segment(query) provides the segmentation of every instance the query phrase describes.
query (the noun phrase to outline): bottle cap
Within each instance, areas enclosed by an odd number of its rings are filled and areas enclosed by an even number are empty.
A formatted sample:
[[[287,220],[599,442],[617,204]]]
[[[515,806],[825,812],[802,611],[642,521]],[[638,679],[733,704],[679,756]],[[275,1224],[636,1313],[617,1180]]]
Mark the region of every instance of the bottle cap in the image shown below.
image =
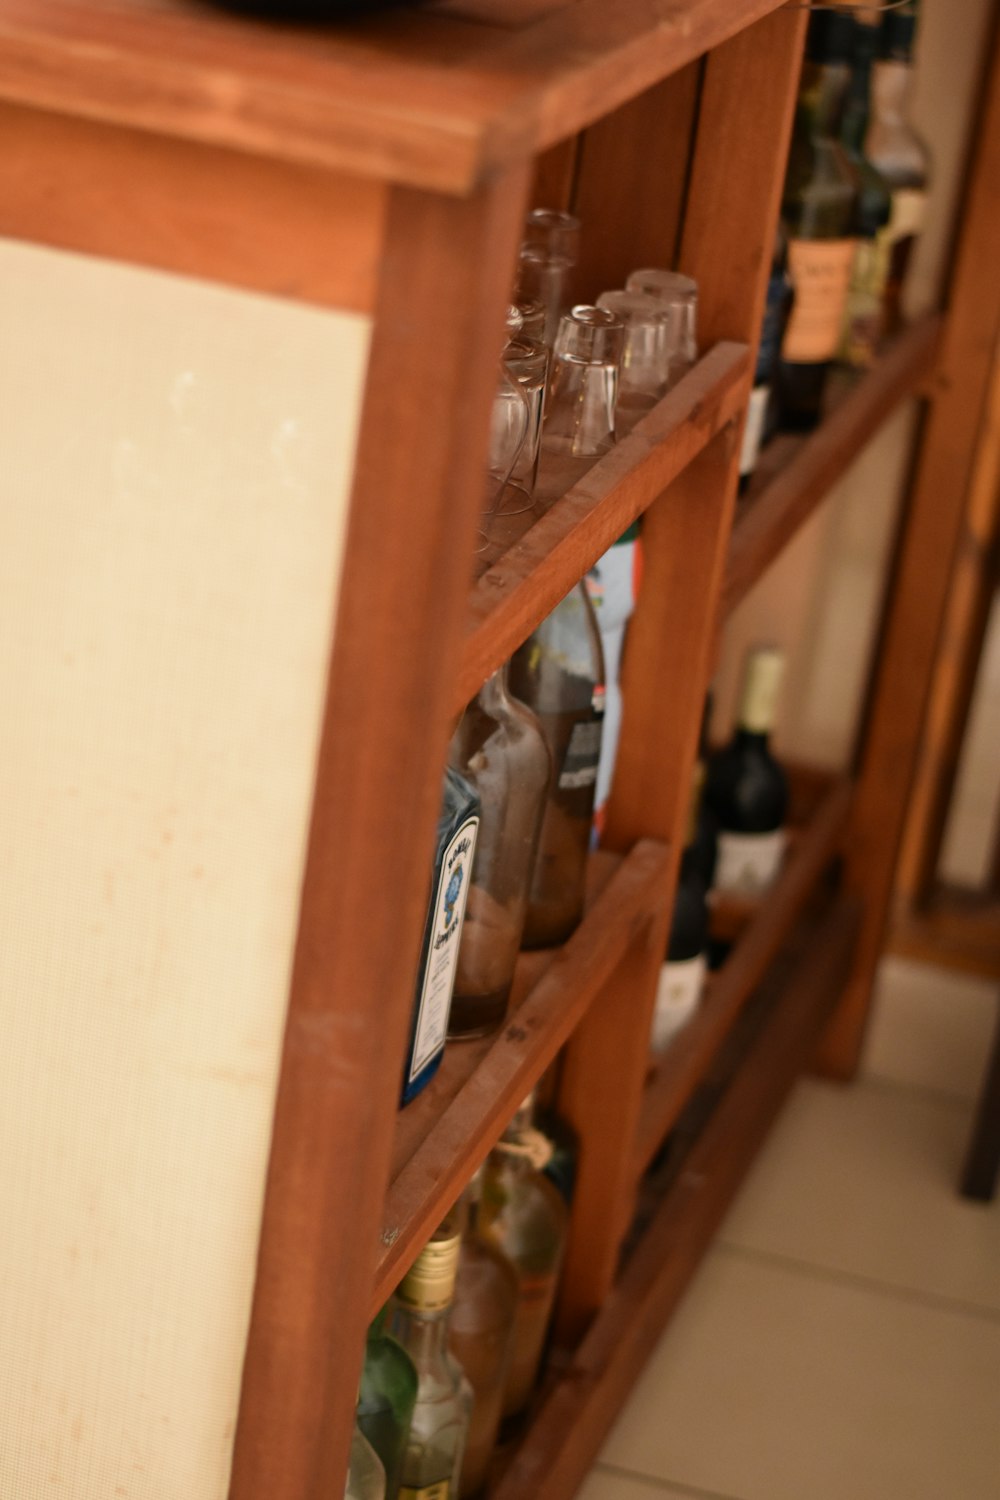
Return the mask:
[[[616,314],[606,309],[579,303],[561,318],[554,346],[554,357],[571,363],[618,367],[621,358],[624,332],[623,324]]]
[[[773,728],[778,696],[784,672],[785,661],[783,652],[775,647],[758,647],[749,654],[745,674],[745,683],[740,714],[740,726],[752,733],[767,734]]]
[[[454,1220],[448,1218],[420,1253],[397,1289],[396,1298],[405,1305],[426,1312],[439,1311],[448,1307],[452,1300],[458,1268],[461,1236]]]

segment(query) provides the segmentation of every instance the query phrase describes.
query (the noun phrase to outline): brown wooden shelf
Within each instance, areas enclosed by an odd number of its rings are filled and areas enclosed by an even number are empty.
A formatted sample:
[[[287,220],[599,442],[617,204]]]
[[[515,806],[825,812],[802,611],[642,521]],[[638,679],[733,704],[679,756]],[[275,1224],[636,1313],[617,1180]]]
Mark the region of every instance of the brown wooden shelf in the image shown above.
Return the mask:
[[[561,949],[522,955],[511,1015],[501,1032],[480,1040],[449,1043],[439,1072],[421,1095],[399,1114],[390,1185],[385,1202],[373,1305],[380,1307],[497,1139],[528,1091],[534,1086],[637,936],[642,933],[661,902],[669,858],[666,845],[643,840],[625,858],[601,853],[592,860],[590,904],[580,927]]]
[[[1000,979],[1000,893],[941,883],[927,902],[917,907],[902,906],[894,915],[889,943],[892,952],[921,961],[957,969],[989,979]]]
[[[840,897],[816,923],[809,923],[794,958],[775,979],[773,1002],[765,1025],[690,1152],[605,1303],[574,1355],[540,1404],[535,1420],[490,1496],[490,1500],[517,1500],[526,1495],[544,1495],[546,1500],[571,1500],[596,1456],[624,1400],[679,1301],[797,1076],[808,1066],[842,989],[854,949],[862,912],[857,898]]]
[[[776,8],[781,0],[677,0],[668,8],[634,0],[440,0],[372,19],[306,27],[246,20],[194,0],[88,0],[4,0],[0,22],[0,98],[68,115],[449,192],[465,193],[509,162],[522,160],[573,133]]]
[[[595,562],[729,422],[740,414],[749,375],[749,356],[746,345],[722,342],[713,347],[685,378],[608,454],[596,462],[583,479],[554,503],[472,587],[466,637],[456,689],[455,710],[462,709],[489,675],[500,666]]]
[[[807,826],[801,831],[773,889],[746,928],[723,967],[710,979],[703,1002],[689,1024],[678,1034],[651,1074],[645,1090],[636,1138],[635,1173],[637,1178],[645,1171],[698,1084],[740,1012],[790,934],[837,851],[850,808],[851,782],[840,778],[830,789]]]
[[[941,315],[929,314],[916,321],[892,343],[876,365],[843,395],[815,431],[807,436],[780,434],[763,452],[751,488],[739,504],[731,538],[720,609],[724,615],[732,611],[816,509],[876,431],[906,398],[915,394],[935,369],[941,329]]]

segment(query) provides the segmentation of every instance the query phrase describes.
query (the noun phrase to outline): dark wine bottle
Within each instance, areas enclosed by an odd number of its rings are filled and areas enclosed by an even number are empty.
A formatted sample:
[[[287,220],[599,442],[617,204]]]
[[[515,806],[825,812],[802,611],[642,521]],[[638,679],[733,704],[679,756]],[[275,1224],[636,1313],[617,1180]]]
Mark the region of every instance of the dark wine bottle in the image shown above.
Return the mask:
[[[794,293],[788,270],[788,246],[784,226],[779,224],[768,285],[753,387],[749,399],[740,458],[740,491],[745,491],[753,474],[761,448],[771,435],[776,424],[776,415],[773,388],[782,342],[794,300]]]
[[[718,818],[720,831],[715,888],[722,892],[754,896],[762,893],[774,880],[784,855],[788,789],[786,775],[768,747],[784,665],[783,653],[772,647],[753,649],[748,658],[737,726],[730,742],[710,758],[705,793]]]
[[[444,1049],[458,960],[459,944],[470,881],[480,814],[478,798],[469,783],[450,766],[445,772],[443,798],[438,827],[436,852],[421,955],[409,1048],[404,1069],[401,1103],[406,1104],[416,1096],[436,1072]]]
[[[855,247],[855,219],[859,177],[840,139],[841,120],[849,81],[853,20],[845,11],[821,11],[811,16],[781,213],[788,230],[789,270],[796,295],[783,342],[775,381],[783,426],[807,430],[818,423],[826,380],[839,343]]]
[[[879,32],[877,21],[857,18],[854,24],[851,75],[841,126],[841,139],[858,172],[859,184],[855,225],[858,238],[847,301],[839,357],[855,367],[867,368],[875,361],[883,331],[883,306],[888,257],[884,252],[884,231],[891,218],[892,200],[888,184],[864,152],[869,123],[872,67],[878,50]]]
[[[654,1012],[650,1046],[654,1053],[662,1053],[695,1012],[701,1000],[707,969],[707,951],[709,931],[708,889],[692,842],[696,813],[693,807],[689,842],[682,855],[673,911],[666,960],[661,967]]]

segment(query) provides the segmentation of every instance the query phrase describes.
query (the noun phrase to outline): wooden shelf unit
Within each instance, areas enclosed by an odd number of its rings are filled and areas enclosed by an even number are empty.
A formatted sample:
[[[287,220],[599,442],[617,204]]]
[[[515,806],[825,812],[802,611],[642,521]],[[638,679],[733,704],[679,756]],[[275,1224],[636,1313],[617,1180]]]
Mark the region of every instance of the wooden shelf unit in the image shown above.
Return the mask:
[[[752,494],[737,507],[739,440],[764,304],[807,13],[774,0],[441,0],[349,27],[295,28],[238,20],[195,0],[5,0],[0,10],[0,233],[373,317],[373,329],[312,813],[233,1459],[230,1500],[327,1500],[342,1487],[366,1323],[503,1128],[518,1100],[562,1050],[558,1106],[581,1140],[577,1182],[556,1330],[563,1366],[492,1500],[570,1500],[791,1085],[826,1036],[826,1066],[845,1075],[857,1059],[923,706],[905,674],[926,672],[940,613],[932,599],[913,654],[904,639],[921,570],[932,570],[938,528],[929,493],[962,436],[961,408],[978,399],[975,323],[1000,317],[995,280],[995,137],[975,153],[947,314],[914,324],[809,439],[774,445]],[[723,617],[759,578],[879,425],[910,395],[926,400],[930,414],[878,663],[888,702],[873,708],[856,769],[819,801],[769,902],[747,927],[698,1016],[651,1073],[647,1040],[675,886],[704,695]],[[450,1047],[439,1077],[402,1116],[397,1110],[442,769],[454,713],[638,515],[644,515],[645,585],[629,636],[618,766],[587,919],[561,952],[523,958],[516,1010],[497,1037]],[[637,260],[675,265],[698,278],[703,359],[645,421],[472,586],[482,464],[508,288],[532,180],[588,211],[583,280],[620,281]],[[639,1177],[711,1067],[749,999],[774,983],[767,1023],[638,1246],[621,1266]],[[984,116],[988,133],[1000,110],[1000,69],[993,59]],[[372,901],[386,886],[385,849],[392,849],[393,896]]]

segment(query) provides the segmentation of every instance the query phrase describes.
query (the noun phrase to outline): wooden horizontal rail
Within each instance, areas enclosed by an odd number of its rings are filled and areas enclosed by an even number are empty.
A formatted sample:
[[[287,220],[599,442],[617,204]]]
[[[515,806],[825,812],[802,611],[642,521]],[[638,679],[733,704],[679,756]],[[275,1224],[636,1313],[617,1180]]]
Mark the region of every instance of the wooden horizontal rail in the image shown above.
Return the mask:
[[[596,561],[743,408],[749,376],[749,354],[746,345],[722,342],[716,345],[638,425],[635,429],[546,511],[514,546],[475,583],[471,594],[467,634],[456,690],[456,711],[468,702],[488,676],[502,664]]]
[[[528,1094],[638,935],[643,932],[662,899],[668,864],[667,846],[643,840],[621,861],[588,910],[581,925],[564,946],[548,955],[524,955],[529,966],[538,965],[545,971],[497,1035],[478,1043],[450,1043],[437,1079],[399,1117],[407,1142],[407,1159],[399,1163],[386,1197],[373,1307],[381,1306]]]
[[[821,876],[835,855],[849,814],[852,787],[848,780],[838,780],[827,794],[810,823],[802,831],[776,883],[722,968],[710,980],[702,1005],[661,1058],[646,1087],[635,1145],[635,1173],[637,1178],[646,1170],[667,1134],[704,1075],[706,1069],[745,1004],[758,985],[802,913]]]
[[[520,1500],[524,1496],[544,1496],[546,1500],[571,1500],[594,1460],[634,1382],[675,1309],[795,1079],[809,1064],[847,975],[860,921],[860,903],[845,896],[822,919],[781,987],[763,1034],[744,1060],[634,1252],[616,1286],[563,1375],[545,1399],[523,1443],[491,1495],[489,1500]]]
[[[873,368],[837,404],[816,430],[806,438],[781,436],[762,453],[759,479],[740,503],[731,538],[720,607],[723,615],[730,613],[818,507],[867,442],[904,399],[917,393],[935,367],[942,323],[940,315],[928,313],[897,338]]]
[[[992,979],[1000,979],[1000,894],[994,891],[981,891],[943,884],[936,889],[928,902],[917,907],[904,908],[897,911],[891,928],[889,946],[893,953]]]
[[[5,0],[0,10],[0,97],[56,113],[462,195],[503,167],[529,157],[578,131],[778,7],[783,0],[672,0],[669,6],[630,0],[436,0],[372,17],[308,27],[253,21],[184,0],[123,4],[117,0]]]

